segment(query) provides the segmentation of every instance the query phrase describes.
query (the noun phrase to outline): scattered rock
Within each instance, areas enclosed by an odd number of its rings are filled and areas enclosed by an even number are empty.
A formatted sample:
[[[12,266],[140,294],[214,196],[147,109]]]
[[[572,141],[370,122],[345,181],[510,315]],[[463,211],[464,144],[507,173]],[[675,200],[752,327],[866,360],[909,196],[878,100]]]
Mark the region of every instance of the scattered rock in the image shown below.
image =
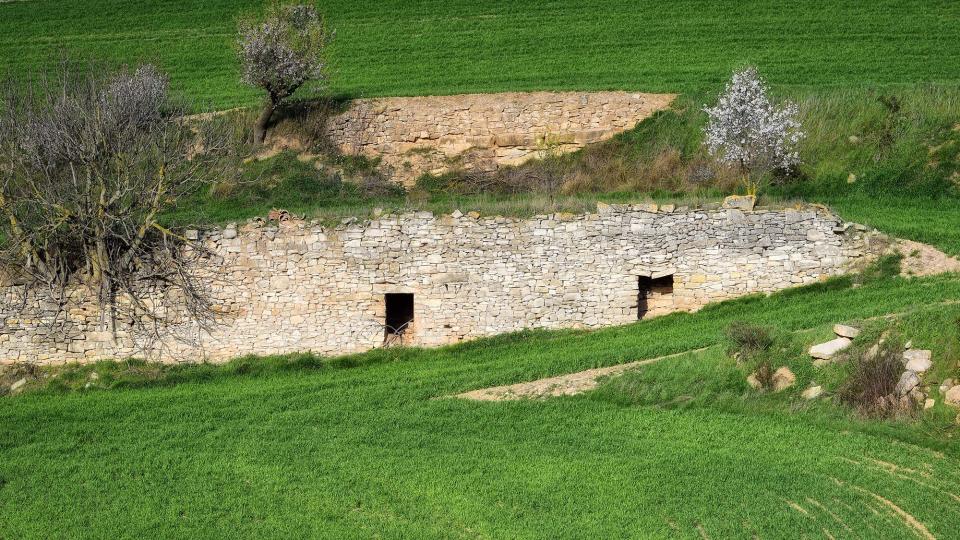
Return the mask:
[[[935,400],[931,398],[927,398],[924,403],[924,410],[930,409],[931,408],[935,406]]]
[[[228,240],[235,239],[238,235],[236,228],[229,227],[223,230],[222,235],[223,239]]]
[[[939,388],[941,394],[946,394],[948,390],[954,386],[955,382],[953,378],[948,378],[942,382]]]
[[[837,336],[852,339],[856,338],[860,333],[859,329],[850,326],[839,324],[833,326],[833,331]]]
[[[762,384],[761,383],[755,374],[750,374],[746,379],[748,384],[754,389],[758,390],[762,388]]]
[[[860,137],[859,137],[855,135],[850,135],[848,138],[848,142],[853,145],[858,145],[861,141]]]
[[[956,406],[960,406],[960,385],[955,385],[946,392],[944,402],[950,405]]]
[[[751,195],[743,196],[733,195],[725,198],[722,204],[722,208],[729,209],[734,209],[752,211],[756,203],[756,197]]]
[[[464,215],[459,209],[455,209],[451,215],[454,219],[458,219],[462,217]]]
[[[851,339],[844,337],[839,337],[835,339],[824,343],[812,346],[809,350],[809,354],[814,358],[829,360],[839,352],[847,348],[852,343]]]
[[[796,377],[792,371],[786,366],[782,366],[776,370],[772,377],[773,391],[778,392],[784,390],[794,385],[796,380]]]
[[[14,382],[10,387],[10,393],[13,394],[17,393],[25,386],[27,382],[27,378],[22,378]]]
[[[913,348],[912,340],[910,340],[905,343],[904,348],[905,350],[909,350]]]
[[[803,391],[801,395],[804,399],[810,400],[815,399],[821,396],[823,392],[822,386],[812,386]]]
[[[932,367],[932,354],[931,350],[912,349],[904,352],[903,357],[906,369],[918,373],[924,373]]]
[[[905,371],[901,376],[893,392],[898,396],[905,396],[910,393],[910,391],[917,387],[920,383],[920,379],[916,373],[911,371]]]

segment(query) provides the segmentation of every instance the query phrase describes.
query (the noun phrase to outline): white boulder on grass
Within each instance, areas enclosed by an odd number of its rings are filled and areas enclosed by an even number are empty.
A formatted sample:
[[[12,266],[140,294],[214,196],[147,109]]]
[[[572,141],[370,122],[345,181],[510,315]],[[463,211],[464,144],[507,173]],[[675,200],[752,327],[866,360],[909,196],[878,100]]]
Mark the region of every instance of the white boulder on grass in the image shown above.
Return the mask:
[[[828,360],[833,358],[836,354],[850,346],[852,340],[845,337],[838,337],[836,339],[813,346],[809,350],[809,355],[814,358]]]
[[[801,395],[804,399],[810,400],[815,399],[821,396],[823,392],[822,386],[812,386],[803,391]]]
[[[903,357],[906,369],[918,373],[924,373],[932,367],[932,352],[929,350],[915,349],[911,349],[903,352]]]
[[[955,385],[950,389],[946,392],[944,401],[948,404],[955,406],[960,406],[960,385]]]
[[[783,366],[776,370],[772,377],[773,391],[778,392],[784,390],[792,386],[796,382],[796,377],[792,371],[786,366]]]
[[[846,325],[838,324],[833,326],[833,331],[837,336],[852,339],[856,338],[860,334],[860,330],[854,327]]]

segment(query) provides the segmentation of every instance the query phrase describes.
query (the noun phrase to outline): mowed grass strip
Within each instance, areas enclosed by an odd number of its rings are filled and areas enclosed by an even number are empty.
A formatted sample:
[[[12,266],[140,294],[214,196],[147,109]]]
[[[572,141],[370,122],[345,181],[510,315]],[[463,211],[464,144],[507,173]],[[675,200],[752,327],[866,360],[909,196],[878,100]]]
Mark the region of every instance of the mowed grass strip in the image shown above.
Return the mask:
[[[734,68],[752,62],[776,85],[803,87],[839,87],[957,81],[960,70],[960,45],[953,37],[960,26],[960,4],[946,0],[813,1],[789,4],[767,0],[728,3],[703,0],[664,2],[622,0],[475,2],[464,0],[442,0],[358,2],[331,0],[317,3],[339,35],[331,51],[334,92],[349,95],[416,95],[549,89],[558,90],[626,89],[665,92],[716,90]],[[176,87],[205,105],[227,107],[254,103],[259,95],[240,85],[233,48],[236,14],[262,5],[257,0],[148,0],[133,6],[120,0],[26,0],[0,4],[0,69],[17,72],[53,66],[62,54],[102,57],[117,62],[155,61],[171,73]]]
[[[928,433],[921,425],[864,422],[834,413],[795,409],[788,400],[769,406],[680,406],[635,404],[602,394],[533,402],[477,403],[442,397],[471,389],[549,376],[722,343],[725,326],[735,319],[773,325],[782,331],[827,327],[834,322],[927,309],[960,296],[960,280],[947,276],[912,280],[886,278],[857,287],[842,279],[766,297],[758,296],[711,306],[696,314],[678,314],[602,331],[527,332],[433,350],[387,349],[338,360],[339,368],[330,363],[286,363],[281,359],[246,359],[224,368],[184,367],[177,385],[59,395],[36,394],[0,400],[0,536],[15,538],[84,537],[452,537],[696,537],[701,529],[712,538],[812,536],[910,538],[919,533],[906,514],[935,536],[948,537],[960,527],[958,447],[949,432]],[[700,367],[724,360],[713,350],[697,358],[679,358],[671,384],[669,363],[656,364],[668,386],[685,377],[688,385],[714,370]],[[759,399],[738,379],[702,386],[704,393],[725,391],[747,405]],[[262,365],[276,367],[256,375],[241,375]]]

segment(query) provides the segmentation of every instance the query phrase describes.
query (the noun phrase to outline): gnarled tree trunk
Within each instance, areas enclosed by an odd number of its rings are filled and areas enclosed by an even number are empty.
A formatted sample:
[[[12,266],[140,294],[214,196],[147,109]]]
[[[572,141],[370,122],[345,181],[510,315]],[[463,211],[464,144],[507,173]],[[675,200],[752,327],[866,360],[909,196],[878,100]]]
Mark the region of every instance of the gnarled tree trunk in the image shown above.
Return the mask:
[[[257,119],[254,128],[254,144],[258,146],[264,144],[269,123],[277,107],[277,100],[271,96],[271,97],[262,110]]]

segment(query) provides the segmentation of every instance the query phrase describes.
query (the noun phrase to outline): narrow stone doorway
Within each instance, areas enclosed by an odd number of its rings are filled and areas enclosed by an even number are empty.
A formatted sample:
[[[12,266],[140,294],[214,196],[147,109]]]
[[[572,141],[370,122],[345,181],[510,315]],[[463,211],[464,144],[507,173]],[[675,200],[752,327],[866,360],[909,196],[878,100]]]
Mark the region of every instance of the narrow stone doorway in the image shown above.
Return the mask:
[[[638,320],[653,316],[665,314],[673,310],[674,304],[673,298],[674,276],[670,275],[657,277],[639,276],[638,281],[638,306],[637,315]]]
[[[414,318],[414,293],[385,293],[385,318],[384,325],[385,329],[384,346],[399,344],[404,344],[408,342],[412,333]]]

